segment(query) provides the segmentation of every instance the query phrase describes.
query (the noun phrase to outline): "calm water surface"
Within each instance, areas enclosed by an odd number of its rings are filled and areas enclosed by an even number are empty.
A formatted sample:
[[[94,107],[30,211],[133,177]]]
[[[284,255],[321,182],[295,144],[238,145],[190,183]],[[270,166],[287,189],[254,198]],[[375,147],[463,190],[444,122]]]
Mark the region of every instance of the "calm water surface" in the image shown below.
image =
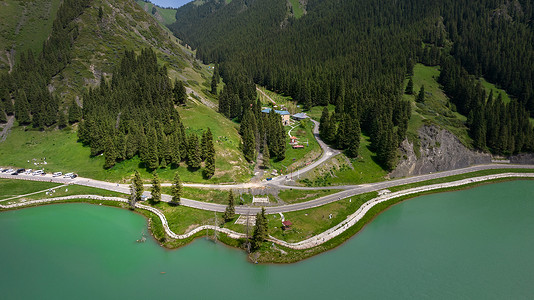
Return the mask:
[[[533,299],[534,289],[534,181],[514,181],[483,186],[459,192],[437,194],[416,198],[397,205],[380,215],[360,233],[337,249],[296,264],[288,265],[255,265],[248,263],[242,252],[203,240],[198,240],[183,248],[171,251],[163,249],[150,239],[144,244],[135,243],[147,224],[143,217],[121,209],[83,204],[53,205],[0,213],[0,294],[2,299],[154,299],[159,296],[174,299],[291,299],[420,298]]]

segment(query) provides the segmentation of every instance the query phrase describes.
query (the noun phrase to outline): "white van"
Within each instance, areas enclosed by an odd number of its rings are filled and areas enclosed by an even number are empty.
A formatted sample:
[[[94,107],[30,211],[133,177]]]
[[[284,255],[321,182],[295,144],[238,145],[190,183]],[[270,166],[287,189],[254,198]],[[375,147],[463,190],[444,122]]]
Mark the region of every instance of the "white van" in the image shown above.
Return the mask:
[[[53,172],[53,177],[60,177],[62,174],[62,172],[55,172],[54,174]]]

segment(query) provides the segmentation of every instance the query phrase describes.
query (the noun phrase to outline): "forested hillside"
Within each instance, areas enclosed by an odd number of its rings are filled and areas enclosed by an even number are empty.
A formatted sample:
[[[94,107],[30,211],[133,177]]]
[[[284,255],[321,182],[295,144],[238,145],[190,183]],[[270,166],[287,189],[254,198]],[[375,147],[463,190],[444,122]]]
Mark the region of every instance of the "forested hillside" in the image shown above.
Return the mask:
[[[0,125],[15,117],[14,125],[5,142],[0,143],[0,164],[27,167],[26,162],[37,155],[46,155],[49,165],[62,169],[71,164],[56,149],[55,140],[70,145],[68,153],[77,157],[79,168],[70,170],[93,177],[121,179],[140,169],[143,177],[156,168],[163,179],[171,179],[176,171],[187,181],[200,181],[213,176],[213,180],[228,182],[248,178],[250,171],[239,149],[240,139],[235,125],[204,105],[213,103],[212,95],[207,92],[212,70],[196,61],[190,50],[180,46],[175,37],[133,0],[90,0],[80,1],[66,0],[52,10],[48,5],[43,7],[52,19],[48,34],[44,30],[40,49],[34,48],[15,53],[17,58],[12,71],[0,69]],[[195,151],[188,154],[187,147],[196,138],[199,147],[208,141],[208,136],[216,142],[214,146],[218,162],[225,161],[214,166],[214,160]],[[79,138],[87,147],[77,145],[72,131],[77,131]],[[149,159],[144,145],[143,135],[150,141]],[[27,144],[16,153],[13,148],[15,144]],[[5,28],[12,38],[16,26]],[[192,154],[200,154],[199,159],[192,163]],[[179,148],[171,154],[168,150],[178,144]],[[181,162],[189,167],[176,169]],[[21,23],[20,30],[24,33],[26,25]],[[15,42],[11,38],[7,44]],[[7,127],[12,128],[11,120]]]
[[[219,62],[221,74],[227,86],[220,101],[232,98],[240,101],[241,108],[222,112],[231,117],[241,117],[246,107],[249,81],[290,96],[308,108],[315,105],[335,104],[336,108],[328,133],[322,135],[333,141],[339,141],[337,130],[345,127],[342,121],[348,117],[361,123],[362,129],[369,134],[379,160],[387,170],[393,168],[398,144],[405,138],[407,122],[410,116],[410,105],[402,100],[405,78],[411,75],[415,62],[431,65],[454,65],[462,71],[454,74],[456,83],[461,76],[477,78],[481,76],[507,90],[518,101],[498,109],[503,112],[503,129],[484,129],[484,135],[500,135],[496,131],[507,132],[507,145],[518,144],[514,147],[497,147],[478,141],[474,110],[493,105],[486,95],[480,95],[477,105],[465,104],[477,102],[453,95],[454,87],[443,83],[459,112],[468,117],[467,124],[478,148],[501,154],[507,154],[534,150],[534,133],[528,122],[528,114],[534,113],[534,39],[532,2],[525,0],[506,1],[498,0],[476,1],[458,0],[436,1],[412,0],[407,1],[335,0],[311,0],[306,3],[307,14],[296,20],[291,13],[289,2],[285,0],[235,0],[228,4],[224,1],[212,0],[202,4],[191,3],[177,10],[177,22],[169,26],[176,36],[197,49],[197,56],[207,62]],[[471,80],[465,88],[476,90],[476,80]],[[518,120],[508,122],[504,112]]]

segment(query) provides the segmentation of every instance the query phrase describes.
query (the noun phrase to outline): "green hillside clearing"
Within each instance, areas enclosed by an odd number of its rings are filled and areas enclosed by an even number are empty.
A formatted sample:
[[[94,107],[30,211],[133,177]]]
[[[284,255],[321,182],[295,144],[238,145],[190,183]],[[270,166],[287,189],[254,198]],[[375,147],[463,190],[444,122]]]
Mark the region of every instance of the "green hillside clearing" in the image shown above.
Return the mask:
[[[408,137],[411,139],[418,137],[417,130],[424,124],[435,124],[444,128],[450,131],[457,136],[464,145],[471,146],[471,139],[468,135],[466,126],[465,125],[466,117],[452,110],[451,104],[447,96],[443,91],[439,83],[437,82],[440,72],[439,66],[427,66],[420,64],[416,64],[414,68],[413,82],[414,86],[414,95],[403,94],[403,98],[412,102],[412,116],[409,121],[408,126]],[[419,91],[424,84],[425,90],[425,101],[422,103],[417,103],[415,100]]]
[[[30,49],[37,54],[41,49],[43,43],[51,32],[53,19],[59,6],[60,0],[47,1],[43,0],[26,1],[4,0],[0,2],[0,71],[8,71],[10,63],[18,54]]]
[[[146,12],[150,14],[156,18],[156,20],[164,25],[168,25],[174,23],[176,20],[176,11],[175,9],[167,8],[163,8],[152,3],[143,1],[141,0],[136,0],[137,4],[139,4]],[[153,7],[157,8],[156,9],[156,13],[152,15]]]

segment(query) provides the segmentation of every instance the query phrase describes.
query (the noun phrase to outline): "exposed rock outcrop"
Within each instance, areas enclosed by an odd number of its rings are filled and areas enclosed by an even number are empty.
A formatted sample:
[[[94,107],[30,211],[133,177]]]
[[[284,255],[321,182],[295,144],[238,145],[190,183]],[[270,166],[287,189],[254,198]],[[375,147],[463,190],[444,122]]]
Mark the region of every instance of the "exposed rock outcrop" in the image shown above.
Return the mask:
[[[414,148],[414,144],[405,139],[401,145],[401,159],[395,170],[390,173],[390,178],[418,175],[467,167],[471,165],[491,163],[492,156],[486,153],[474,151],[469,149],[462,144],[457,137],[448,131],[435,126],[424,126],[419,129],[420,149],[419,148],[420,155],[416,155]]]
[[[514,155],[509,158],[511,164],[534,164],[534,153],[523,153],[515,155]]]

